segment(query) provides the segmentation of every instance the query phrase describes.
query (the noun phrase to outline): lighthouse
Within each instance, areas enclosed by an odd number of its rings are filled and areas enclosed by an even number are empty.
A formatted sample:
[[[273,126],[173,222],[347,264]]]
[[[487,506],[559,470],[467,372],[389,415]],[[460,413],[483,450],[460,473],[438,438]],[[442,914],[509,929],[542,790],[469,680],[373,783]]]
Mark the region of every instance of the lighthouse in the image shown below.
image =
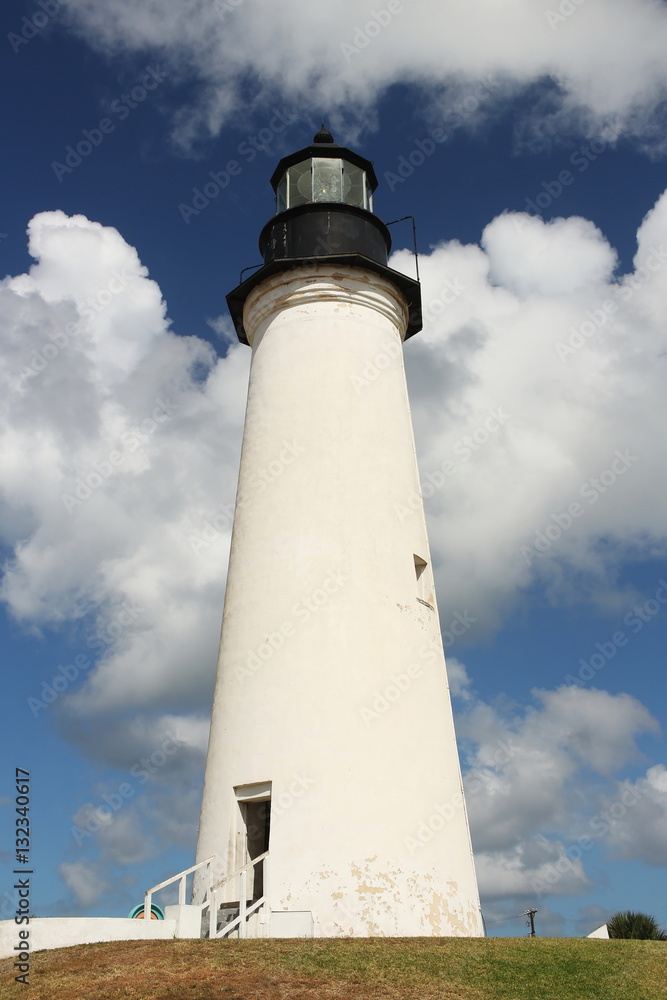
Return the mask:
[[[253,351],[198,840],[193,903],[210,904],[212,934],[239,936],[480,936],[484,934],[452,714],[403,363],[403,342],[422,329],[419,282],[389,267],[390,231],[372,209],[377,180],[371,161],[339,145],[323,127],[310,145],[281,159],[271,179],[277,211],[259,235],[263,264],[226,297],[239,339]]]

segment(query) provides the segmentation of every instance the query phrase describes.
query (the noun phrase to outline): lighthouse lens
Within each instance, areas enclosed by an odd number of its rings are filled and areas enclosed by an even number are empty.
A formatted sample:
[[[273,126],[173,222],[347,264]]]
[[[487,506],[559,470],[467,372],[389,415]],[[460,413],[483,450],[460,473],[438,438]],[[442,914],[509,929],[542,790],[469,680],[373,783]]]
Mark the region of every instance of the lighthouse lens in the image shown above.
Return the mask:
[[[313,158],[313,202],[342,202],[342,160],[327,158]]]
[[[334,157],[313,157],[291,165],[276,186],[276,207],[278,212],[313,203],[333,203],[350,205],[372,211],[372,204],[366,172],[363,168],[348,161]]]
[[[312,201],[312,180],[310,168],[310,163],[308,162],[306,171],[301,174],[297,182],[297,191],[299,196],[305,200],[304,203]]]

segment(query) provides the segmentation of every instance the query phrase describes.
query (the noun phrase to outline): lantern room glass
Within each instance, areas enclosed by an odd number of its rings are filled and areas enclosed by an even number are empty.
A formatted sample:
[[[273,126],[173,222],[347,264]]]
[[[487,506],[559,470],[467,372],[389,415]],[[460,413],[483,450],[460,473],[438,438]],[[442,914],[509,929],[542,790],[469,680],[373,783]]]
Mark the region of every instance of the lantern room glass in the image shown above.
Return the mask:
[[[340,203],[342,199],[342,186],[343,160],[327,158],[312,158],[312,200],[316,202],[331,202]]]
[[[281,179],[276,188],[276,212],[279,213],[283,211],[287,208],[287,173]]]
[[[276,211],[280,212],[302,205],[317,203],[333,203],[351,205],[373,211],[372,198],[368,189],[366,173],[363,169],[345,160],[332,157],[312,157],[289,167],[279,182],[276,189]]]

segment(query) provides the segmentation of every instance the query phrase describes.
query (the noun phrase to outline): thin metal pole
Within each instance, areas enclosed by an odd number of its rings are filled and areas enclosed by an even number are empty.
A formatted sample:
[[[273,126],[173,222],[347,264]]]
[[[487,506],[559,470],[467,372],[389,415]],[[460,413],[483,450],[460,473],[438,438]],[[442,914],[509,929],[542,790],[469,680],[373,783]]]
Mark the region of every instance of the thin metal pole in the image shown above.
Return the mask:
[[[413,240],[413,250],[415,259],[416,275],[417,281],[420,281],[419,267],[416,232],[416,225],[415,218],[409,214],[386,224],[385,225],[390,226],[405,220],[410,219],[412,224]]]

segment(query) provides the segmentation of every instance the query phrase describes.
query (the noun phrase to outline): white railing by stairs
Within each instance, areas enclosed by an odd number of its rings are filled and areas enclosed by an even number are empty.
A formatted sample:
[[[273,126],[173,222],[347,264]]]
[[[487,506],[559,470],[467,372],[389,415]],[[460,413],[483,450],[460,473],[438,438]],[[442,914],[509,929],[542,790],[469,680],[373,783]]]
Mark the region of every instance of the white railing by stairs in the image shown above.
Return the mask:
[[[261,925],[268,925],[270,913],[267,901],[268,897],[268,851],[248,862],[243,866],[221,879],[213,885],[210,884],[210,866],[215,857],[209,858],[146,890],[143,919],[151,919],[152,894],[179,880],[178,901],[179,905],[184,905],[186,901],[186,879],[189,874],[208,866],[208,885],[204,902],[199,905],[202,913],[208,908],[209,938],[224,938],[236,929],[240,938],[247,938],[248,920],[254,913],[260,914],[259,920]],[[263,861],[263,895],[248,906],[247,892],[248,886],[248,873]],[[230,907],[234,907],[238,898],[238,915],[218,930],[217,925],[218,908],[223,902],[228,902]],[[225,899],[220,899],[224,889]],[[268,926],[263,935],[268,935]],[[233,880],[238,880],[235,888]],[[232,891],[238,887],[238,892]]]
[[[267,903],[268,893],[268,851],[253,859],[237,870],[224,877],[212,886],[209,891],[209,938],[229,936],[230,932],[237,929],[239,938],[247,938],[248,918],[255,912],[261,913],[260,924],[268,924],[269,916],[269,908]],[[223,888],[233,884],[234,879],[238,880],[238,894],[232,893],[234,900],[238,897],[239,905],[239,915],[226,924],[218,932],[217,927],[218,897]],[[248,906],[247,895],[248,872],[261,862],[265,862],[262,869],[263,879],[263,895]],[[265,936],[269,933],[266,927]]]
[[[207,866],[214,860],[214,855],[207,859],[181,872],[146,891],[143,918],[151,920],[151,910],[152,894],[179,880],[179,886],[178,905],[184,905],[186,901],[186,882],[187,876],[195,871]],[[210,883],[210,867],[209,869],[209,885]]]

